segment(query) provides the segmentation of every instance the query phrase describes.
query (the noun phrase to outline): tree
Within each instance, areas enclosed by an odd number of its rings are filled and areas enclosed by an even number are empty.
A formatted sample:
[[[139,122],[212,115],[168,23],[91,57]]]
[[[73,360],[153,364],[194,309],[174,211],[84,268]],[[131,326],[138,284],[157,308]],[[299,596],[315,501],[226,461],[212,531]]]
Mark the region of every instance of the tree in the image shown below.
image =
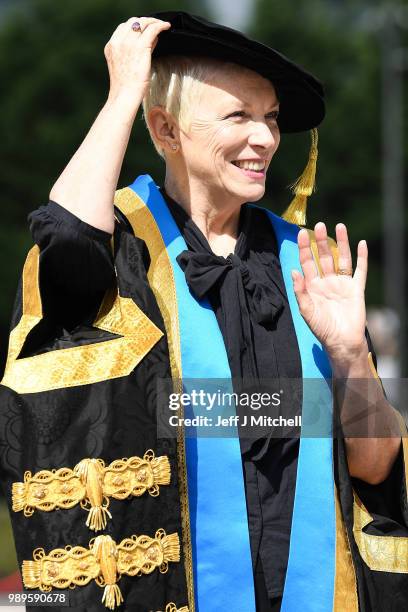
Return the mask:
[[[107,96],[108,76],[103,49],[116,26],[133,15],[143,15],[156,11],[174,9],[172,0],[150,0],[148,4],[142,0],[71,0],[63,5],[52,0],[32,0],[20,4],[4,23],[0,33],[0,79],[3,91],[0,119],[0,162],[2,170],[0,180],[0,193],[2,220],[0,230],[1,282],[0,303],[0,373],[4,361],[12,303],[25,255],[32,242],[27,225],[26,217],[29,212],[47,201],[51,186],[81,142]],[[151,145],[139,112],[119,183],[126,185],[147,168],[160,180],[163,173],[163,165]],[[187,2],[177,2],[179,10],[188,10]]]
[[[381,211],[381,139],[380,52],[379,43],[374,34],[362,29],[360,20],[363,10],[374,3],[361,0],[349,0],[341,3],[324,0],[298,0],[295,5],[277,0],[259,0],[251,35],[278,49],[319,77],[325,86],[327,103],[327,115],[319,131],[320,138],[317,183],[317,191],[310,199],[308,219],[309,228],[320,219],[326,221],[333,236],[335,222],[345,222],[349,228],[354,246],[360,238],[367,238],[370,254],[370,267],[367,289],[367,304],[382,304]],[[274,196],[269,205],[278,212],[282,212],[291,196],[285,189],[300,173],[306,161],[309,144],[306,135],[288,135],[283,137],[280,149],[271,167],[270,190]]]

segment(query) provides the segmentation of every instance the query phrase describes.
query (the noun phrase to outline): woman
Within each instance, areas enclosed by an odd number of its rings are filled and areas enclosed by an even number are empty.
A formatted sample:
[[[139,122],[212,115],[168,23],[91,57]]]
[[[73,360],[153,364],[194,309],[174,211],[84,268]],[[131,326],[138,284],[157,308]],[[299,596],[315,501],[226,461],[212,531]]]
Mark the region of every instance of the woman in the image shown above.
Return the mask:
[[[71,585],[69,605],[91,610],[123,604],[133,610],[310,610],[381,610],[392,589],[400,611],[406,604],[404,574],[407,562],[390,554],[394,538],[382,540],[379,555],[373,553],[363,527],[374,520],[373,535],[394,534],[406,548],[407,526],[400,422],[377,383],[365,334],[364,288],[367,269],[367,245],[360,241],[355,275],[345,226],[336,226],[337,256],[330,246],[323,222],[315,225],[313,255],[310,233],[252,204],[264,197],[266,172],[279,145],[280,133],[315,128],[324,116],[323,93],[317,80],[276,52],[231,30],[178,11],[148,17],[132,18],[118,27],[105,49],[110,75],[109,97],[86,138],[50,192],[50,204],[31,214],[31,227],[36,245],[27,258],[3,386],[3,443],[7,450],[3,467],[25,587],[57,592]],[[172,378],[173,395],[211,388],[211,380],[232,379],[235,391],[273,391],[279,395],[279,416],[302,416],[302,440],[292,427],[277,433],[268,425],[249,432],[242,424],[252,413],[238,403],[230,415],[228,437],[184,429],[182,408],[175,428],[160,429],[163,418],[169,426],[169,398],[157,390],[157,382]],[[149,176],[140,176],[130,188],[114,193],[134,120],[143,101],[145,119],[155,147],[166,163],[165,185],[160,191]],[[368,379],[376,410],[375,419],[348,388],[335,395],[341,426],[363,411],[364,432],[333,440],[329,379]],[[97,603],[98,586],[104,586],[102,604]],[[263,416],[276,415],[270,405]],[[313,422],[317,396],[319,415]],[[296,381],[304,376],[300,394]],[[403,493],[403,505],[394,502]]]

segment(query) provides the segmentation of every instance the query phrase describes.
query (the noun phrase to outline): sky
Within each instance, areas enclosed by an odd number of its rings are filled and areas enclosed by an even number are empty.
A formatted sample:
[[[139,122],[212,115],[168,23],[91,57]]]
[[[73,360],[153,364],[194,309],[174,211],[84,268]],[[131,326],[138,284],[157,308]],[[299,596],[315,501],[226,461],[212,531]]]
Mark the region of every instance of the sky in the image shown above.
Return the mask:
[[[254,0],[206,0],[207,5],[210,7],[216,21],[230,27],[244,31],[246,30],[251,18]]]

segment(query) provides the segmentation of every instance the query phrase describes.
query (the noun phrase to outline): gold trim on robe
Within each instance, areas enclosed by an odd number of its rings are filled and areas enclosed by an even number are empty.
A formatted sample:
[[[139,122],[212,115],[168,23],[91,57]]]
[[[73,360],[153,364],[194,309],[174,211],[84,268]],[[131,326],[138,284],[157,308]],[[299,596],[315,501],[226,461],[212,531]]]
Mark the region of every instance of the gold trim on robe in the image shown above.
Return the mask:
[[[353,531],[355,540],[362,558],[368,567],[372,570],[377,571],[401,573],[408,573],[408,537],[388,536],[380,536],[368,534],[362,530],[374,520],[358,497],[354,492],[353,512],[354,520]]]
[[[133,536],[123,539],[118,545],[109,535],[101,535],[89,541],[89,548],[78,546],[53,549],[48,555],[41,547],[33,551],[33,560],[24,560],[22,566],[22,575],[25,588],[38,588],[42,591],[49,592],[54,588],[63,589],[87,585],[92,579],[104,589],[102,601],[108,609],[113,609],[124,601],[117,582],[122,575],[139,576],[152,573],[157,568],[162,574],[167,572],[169,562],[180,562],[180,548],[178,533],[167,535],[164,529],[158,529],[153,539],[147,535]]]
[[[161,338],[163,333],[130,298],[122,298],[115,289],[107,291],[93,326],[120,337],[97,342],[92,344],[51,351],[30,357],[18,358],[28,334],[41,320],[43,315],[39,284],[39,248],[36,244],[28,253],[24,267],[22,289],[23,294],[21,319],[10,335],[8,356],[4,376],[1,383],[19,393],[36,393],[49,390],[90,384],[129,375],[142,359]]]
[[[15,482],[12,486],[12,508],[14,512],[24,511],[25,516],[30,516],[37,510],[49,512],[55,509],[68,509],[79,503],[88,513],[86,524],[91,530],[98,531],[106,527],[107,518],[112,518],[108,510],[110,497],[121,500],[133,496],[138,497],[147,492],[154,497],[159,495],[159,485],[169,485],[171,475],[168,456],[155,457],[153,450],[149,449],[142,458],[135,456],[114,461],[106,467],[104,461],[99,458],[94,459],[86,458],[80,461],[73,469],[63,468],[56,470],[42,470],[32,475],[30,471],[24,473],[24,482]]]
[[[150,255],[151,261],[147,276],[163,317],[168,342],[171,372],[175,392],[182,394],[182,372],[180,335],[177,300],[175,282],[171,264],[166,247],[156,222],[148,207],[130,187],[116,191],[115,204],[118,208],[127,218],[135,235],[146,243]],[[190,612],[195,612],[193,565],[187,477],[184,429],[181,425],[177,433],[178,470],[182,526],[182,537],[188,596],[188,601]],[[179,416],[183,416],[181,406]]]
[[[335,576],[335,584],[333,608],[333,612],[358,612],[359,608],[358,602],[357,585],[355,570],[351,553],[346,528],[342,516],[337,487],[335,487],[336,534],[336,553]]]

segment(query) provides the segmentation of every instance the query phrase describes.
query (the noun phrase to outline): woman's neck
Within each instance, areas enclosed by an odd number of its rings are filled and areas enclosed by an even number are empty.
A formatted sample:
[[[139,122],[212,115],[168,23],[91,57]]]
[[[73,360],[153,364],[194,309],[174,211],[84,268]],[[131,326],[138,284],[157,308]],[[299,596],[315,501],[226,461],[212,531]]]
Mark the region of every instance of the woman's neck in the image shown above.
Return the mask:
[[[166,193],[181,206],[182,206],[206,238],[211,248],[214,253],[225,257],[234,252],[238,232],[241,204],[237,203],[218,206],[211,200],[202,188],[196,191],[190,187],[184,190],[180,189],[176,184],[170,181],[166,177],[165,186]]]

